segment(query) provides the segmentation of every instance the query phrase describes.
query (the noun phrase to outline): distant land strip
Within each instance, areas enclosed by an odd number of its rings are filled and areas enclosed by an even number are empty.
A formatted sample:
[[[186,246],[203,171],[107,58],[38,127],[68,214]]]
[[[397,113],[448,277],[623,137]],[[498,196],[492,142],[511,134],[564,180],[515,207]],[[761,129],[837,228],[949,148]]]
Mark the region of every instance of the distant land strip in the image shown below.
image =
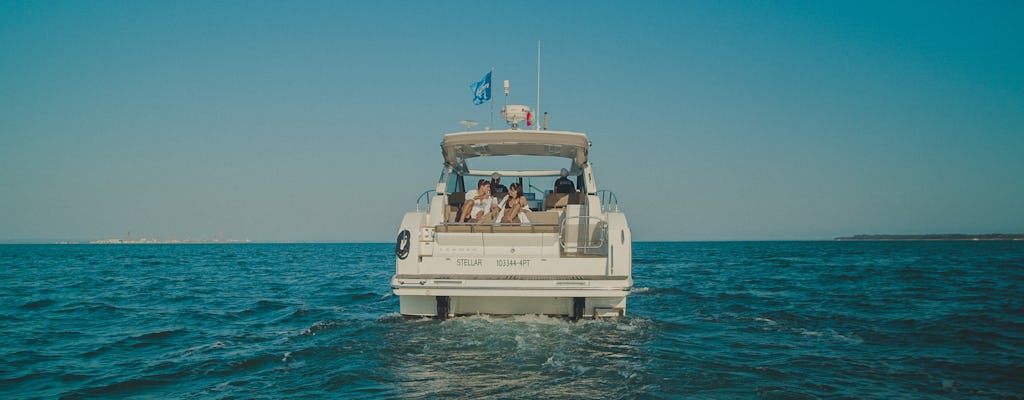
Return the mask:
[[[930,234],[908,235],[886,234],[862,234],[851,236],[834,238],[838,241],[930,241],[976,241],[987,240],[992,241],[1015,240],[1024,240],[1024,234]]]

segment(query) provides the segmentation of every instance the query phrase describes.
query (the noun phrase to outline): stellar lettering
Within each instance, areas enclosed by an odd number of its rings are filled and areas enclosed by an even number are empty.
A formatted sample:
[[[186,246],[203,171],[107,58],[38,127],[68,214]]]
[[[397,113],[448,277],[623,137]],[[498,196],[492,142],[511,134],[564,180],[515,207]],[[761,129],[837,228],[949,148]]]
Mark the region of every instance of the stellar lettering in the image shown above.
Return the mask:
[[[465,259],[461,258],[456,260],[457,266],[462,267],[471,267],[482,266],[482,259]]]

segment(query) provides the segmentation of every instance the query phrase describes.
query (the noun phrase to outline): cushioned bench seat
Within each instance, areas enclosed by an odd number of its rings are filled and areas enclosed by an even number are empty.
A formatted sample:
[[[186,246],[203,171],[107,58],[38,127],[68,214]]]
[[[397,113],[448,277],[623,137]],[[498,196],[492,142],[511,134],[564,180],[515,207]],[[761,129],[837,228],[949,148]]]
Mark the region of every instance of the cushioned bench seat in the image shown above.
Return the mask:
[[[559,229],[560,216],[558,211],[549,211],[541,212],[529,212],[526,214],[531,223],[524,224],[512,224],[496,225],[492,223],[485,223],[481,224],[471,223],[459,224],[461,223],[452,223],[440,224],[435,227],[435,232],[488,233],[557,233]]]
[[[478,224],[468,223],[466,224],[444,224],[435,226],[435,231],[441,233],[559,233],[559,225],[538,225],[534,224],[518,225],[506,225]]]
[[[568,205],[580,205],[585,203],[586,197],[584,193],[551,193],[546,196],[544,203],[544,210],[548,210],[562,208],[566,207]]]

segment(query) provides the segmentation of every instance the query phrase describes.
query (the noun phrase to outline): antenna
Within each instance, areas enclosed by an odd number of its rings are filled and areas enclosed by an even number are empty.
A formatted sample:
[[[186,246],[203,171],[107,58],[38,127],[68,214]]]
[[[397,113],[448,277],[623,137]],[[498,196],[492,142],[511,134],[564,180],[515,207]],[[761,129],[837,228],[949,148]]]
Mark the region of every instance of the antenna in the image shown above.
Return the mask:
[[[477,121],[467,120],[463,120],[459,122],[459,124],[465,127],[467,132],[468,131],[473,127],[479,124]]]
[[[510,87],[510,81],[508,80],[504,80],[503,85],[504,89],[504,93],[506,102],[506,107],[509,103]]]
[[[536,113],[539,114],[541,113],[540,100],[540,88],[541,66],[540,62],[541,58],[541,42],[542,41],[538,40],[537,51],[537,90]],[[541,124],[535,124],[536,130],[541,130]],[[545,122],[545,130],[546,128],[546,120]]]

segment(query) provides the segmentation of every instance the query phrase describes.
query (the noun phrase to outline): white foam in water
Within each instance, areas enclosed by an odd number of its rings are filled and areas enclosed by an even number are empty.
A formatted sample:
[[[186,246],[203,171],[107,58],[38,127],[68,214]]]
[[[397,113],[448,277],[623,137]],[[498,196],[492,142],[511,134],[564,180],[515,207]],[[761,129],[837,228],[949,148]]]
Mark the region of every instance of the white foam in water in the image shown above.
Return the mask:
[[[542,366],[547,367],[559,368],[563,366],[565,364],[561,361],[557,361],[554,359],[554,355],[551,355],[542,365]]]
[[[515,341],[517,346],[517,350],[521,351],[525,350],[529,350],[533,349],[533,346],[525,339],[520,335],[516,335],[514,338]]]
[[[844,335],[829,328],[829,333],[833,338],[837,339],[842,342],[849,344],[863,344],[863,339],[856,335],[851,333]]]
[[[575,364],[570,368],[578,375],[582,375],[591,370],[592,368],[593,367],[588,367],[576,364]]]
[[[315,336],[317,331],[332,327],[336,325],[336,323],[332,321],[319,321],[302,331],[299,335],[302,336]]]
[[[535,324],[550,324],[548,325],[562,324],[566,323],[565,319],[546,316],[544,315],[531,314],[529,315],[517,315],[512,317],[512,321],[517,322],[521,322]]]
[[[231,384],[232,383],[229,379],[229,381],[225,381],[217,384],[210,388],[209,390],[215,392],[221,392],[226,390],[230,390],[233,388]]]
[[[639,328],[638,327],[631,324],[616,323],[614,328],[620,331],[629,332],[635,331]]]
[[[387,313],[382,315],[375,320],[379,323],[386,322],[401,322],[405,321],[404,316],[397,312]]]

